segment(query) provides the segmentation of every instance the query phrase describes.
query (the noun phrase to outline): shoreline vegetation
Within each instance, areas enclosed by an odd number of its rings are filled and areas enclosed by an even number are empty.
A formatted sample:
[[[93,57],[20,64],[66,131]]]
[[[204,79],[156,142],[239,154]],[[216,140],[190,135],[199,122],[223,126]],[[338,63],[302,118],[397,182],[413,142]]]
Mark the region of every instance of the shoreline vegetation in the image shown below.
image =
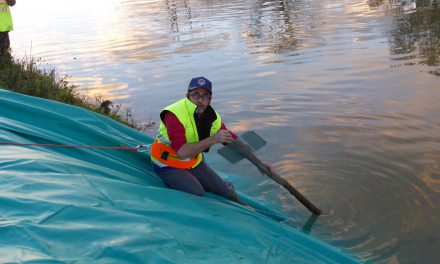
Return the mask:
[[[61,77],[57,74],[55,69],[46,69],[41,67],[41,59],[37,59],[30,57],[26,57],[20,60],[16,60],[9,53],[4,55],[0,55],[0,87],[15,92],[60,102],[84,108],[103,115],[137,130],[144,131],[154,125],[152,121],[142,124],[134,120],[131,108],[122,109],[122,104],[113,104],[113,102],[97,96],[93,98],[83,94],[78,91],[79,85],[74,84],[67,82],[68,76]]]

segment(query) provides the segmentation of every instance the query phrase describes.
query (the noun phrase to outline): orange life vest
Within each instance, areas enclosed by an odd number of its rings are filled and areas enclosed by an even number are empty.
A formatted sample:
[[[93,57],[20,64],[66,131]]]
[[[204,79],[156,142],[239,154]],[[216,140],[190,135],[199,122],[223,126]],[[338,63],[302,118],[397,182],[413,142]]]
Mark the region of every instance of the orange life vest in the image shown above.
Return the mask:
[[[198,155],[203,155],[200,153],[196,156],[195,157],[183,160],[179,158],[176,152],[168,145],[159,142],[159,141],[155,140],[151,146],[151,156],[158,160],[160,162],[164,164],[175,168],[184,169],[191,169],[196,165],[199,160]]]

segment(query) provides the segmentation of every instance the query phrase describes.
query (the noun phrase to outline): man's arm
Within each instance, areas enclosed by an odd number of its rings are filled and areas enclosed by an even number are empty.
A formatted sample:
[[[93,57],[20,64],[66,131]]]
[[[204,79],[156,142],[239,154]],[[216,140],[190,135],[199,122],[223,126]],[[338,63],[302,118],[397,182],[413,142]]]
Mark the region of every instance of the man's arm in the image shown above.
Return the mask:
[[[229,143],[233,141],[233,137],[228,130],[221,130],[216,134],[205,139],[199,142],[193,143],[186,143],[185,130],[182,124],[173,113],[167,112],[164,117],[163,121],[168,133],[169,139],[171,143],[171,147],[175,150],[180,159],[184,159],[188,158],[193,157],[215,144],[218,143]]]
[[[177,155],[182,159],[193,157],[199,153],[200,153],[206,149],[217,143],[226,143],[224,144],[232,143],[234,140],[229,131],[227,130],[219,130],[216,134],[196,143],[186,143],[178,150]]]
[[[184,149],[182,145],[182,147],[177,153],[180,158],[185,158],[192,157],[205,150],[213,145],[217,143],[228,144],[234,141],[238,136],[227,128],[223,122],[222,123],[220,129],[216,134],[201,141],[197,143],[187,143]]]

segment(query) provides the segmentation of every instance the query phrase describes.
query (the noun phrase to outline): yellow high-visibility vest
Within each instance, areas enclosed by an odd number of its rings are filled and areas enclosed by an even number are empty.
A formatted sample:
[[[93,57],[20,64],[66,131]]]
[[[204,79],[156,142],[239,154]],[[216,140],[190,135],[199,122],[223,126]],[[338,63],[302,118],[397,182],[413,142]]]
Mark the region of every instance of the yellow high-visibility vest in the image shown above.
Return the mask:
[[[188,99],[185,98],[167,107],[161,111],[169,111],[173,113],[183,125],[185,130],[185,135],[187,143],[193,143],[199,141],[199,137],[194,118],[194,113],[197,106]],[[169,144],[169,139],[167,131],[165,126],[162,121],[160,124],[158,141],[163,144]],[[222,120],[219,114],[215,111],[216,118],[212,124],[209,135],[211,136],[219,131],[222,123]],[[190,167],[195,168],[203,159],[202,152],[192,159],[196,159],[196,162]],[[156,157],[152,156],[151,159],[154,163],[161,163],[173,167],[173,164],[166,164],[160,157]]]
[[[0,0],[0,32],[8,32],[13,30],[13,26],[11,13],[8,5],[6,2],[6,0]]]

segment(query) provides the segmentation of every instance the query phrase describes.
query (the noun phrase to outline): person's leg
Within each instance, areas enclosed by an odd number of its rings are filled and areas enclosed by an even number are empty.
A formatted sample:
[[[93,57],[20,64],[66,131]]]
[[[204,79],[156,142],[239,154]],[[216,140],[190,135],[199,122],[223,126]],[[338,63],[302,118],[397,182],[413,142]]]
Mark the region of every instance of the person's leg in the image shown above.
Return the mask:
[[[7,53],[9,49],[10,45],[9,35],[8,32],[0,32],[0,54],[2,54],[2,55]]]
[[[5,44],[6,40],[5,38],[6,36],[5,32],[0,32],[0,55],[3,55],[6,51],[6,42]]]
[[[205,191],[199,181],[187,170],[170,168],[165,168],[167,169],[162,169],[156,170],[157,174],[162,180],[169,188],[178,190],[200,196],[204,195]]]
[[[198,165],[198,166],[190,170],[192,174],[196,177],[206,191],[219,195],[232,200],[238,203],[243,204],[238,198],[235,190],[231,182],[223,180],[217,173],[208,166],[204,160]]]
[[[10,44],[10,41],[9,34],[10,33],[6,32],[6,49],[9,53]]]

